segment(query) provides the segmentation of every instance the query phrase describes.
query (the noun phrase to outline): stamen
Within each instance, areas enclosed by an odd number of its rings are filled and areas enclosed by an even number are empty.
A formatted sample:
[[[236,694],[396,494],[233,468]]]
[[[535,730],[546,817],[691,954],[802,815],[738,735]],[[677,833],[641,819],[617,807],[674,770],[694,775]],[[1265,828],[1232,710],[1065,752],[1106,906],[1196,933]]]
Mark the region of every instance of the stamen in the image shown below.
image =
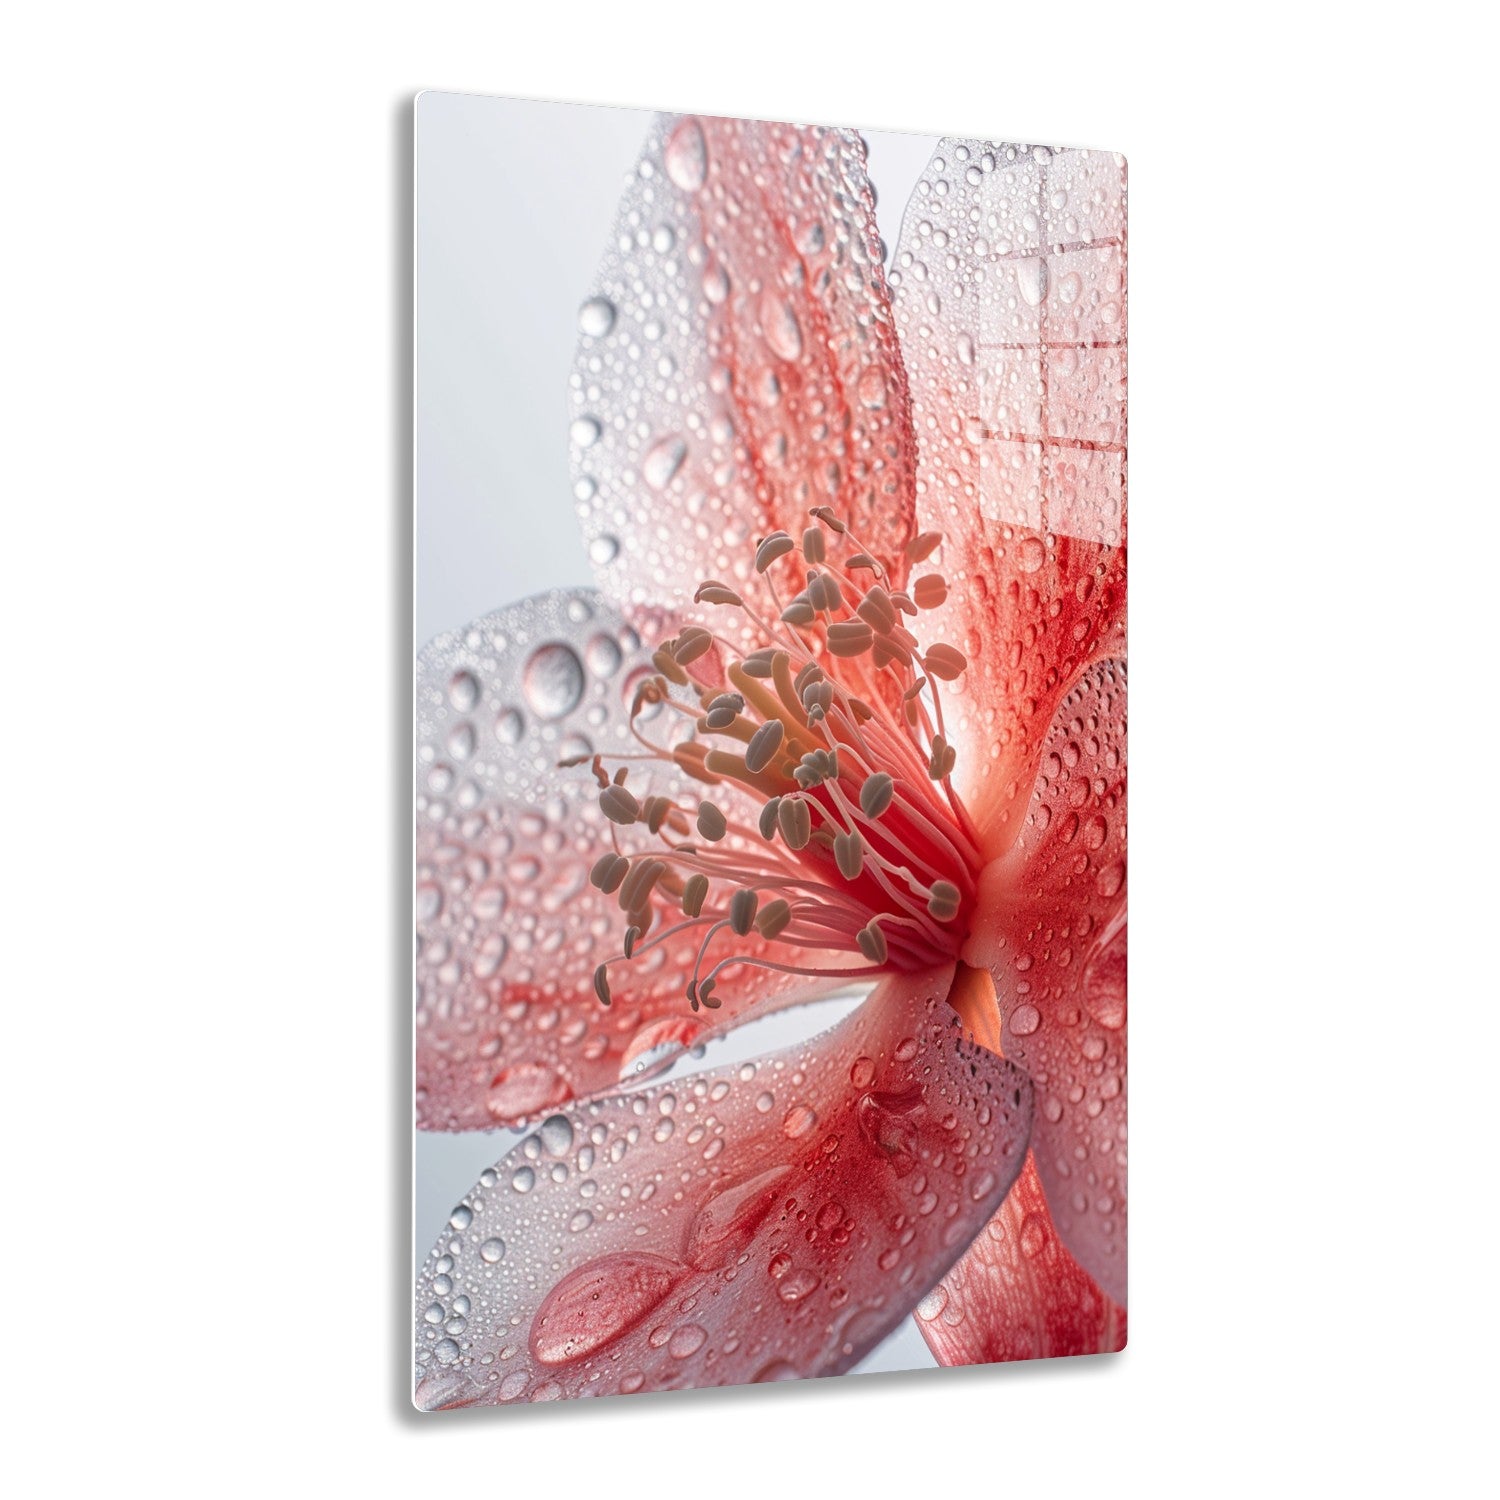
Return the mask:
[[[890,806],[894,798],[894,780],[887,772],[878,772],[867,778],[860,790],[859,795],[861,809],[868,818],[879,819]]]
[[[639,819],[640,807],[634,796],[624,786],[613,784],[599,795],[599,804],[605,816],[613,822],[628,827]]]
[[[763,575],[773,562],[795,549],[795,544],[786,532],[778,530],[763,540],[758,546],[755,561],[755,569]]]
[[[917,579],[911,589],[911,599],[917,609],[928,610],[941,606],[947,598],[948,588],[945,578],[937,574],[930,574]]]
[[[785,735],[785,726],[779,718],[773,718],[766,722],[756,731],[747,748],[744,759],[745,767],[753,774],[758,773],[770,764],[772,758],[781,745]]]
[[[709,879],[700,872],[691,876],[684,885],[681,904],[684,914],[690,918],[697,918],[701,913],[703,905],[709,891]]]
[[[711,803],[705,801],[700,803],[697,818],[697,827],[703,837],[713,842],[721,841],[726,836],[728,829],[727,821],[721,811]]]
[[[913,538],[905,548],[907,560],[914,565],[926,561],[943,541],[942,532],[924,532]]]
[[[730,902],[729,915],[730,926],[738,936],[748,935],[756,914],[759,899],[754,889],[741,889],[735,893]]]

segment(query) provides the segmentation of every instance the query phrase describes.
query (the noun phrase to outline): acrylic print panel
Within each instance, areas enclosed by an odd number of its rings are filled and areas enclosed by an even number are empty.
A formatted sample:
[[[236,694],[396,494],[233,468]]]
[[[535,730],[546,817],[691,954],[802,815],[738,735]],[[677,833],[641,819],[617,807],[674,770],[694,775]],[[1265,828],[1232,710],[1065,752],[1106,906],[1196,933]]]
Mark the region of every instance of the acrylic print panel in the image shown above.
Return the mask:
[[[1121,157],[1100,151],[426,94],[416,104],[416,551],[415,1400],[437,1409],[1113,1351],[1125,1344],[1125,171]]]

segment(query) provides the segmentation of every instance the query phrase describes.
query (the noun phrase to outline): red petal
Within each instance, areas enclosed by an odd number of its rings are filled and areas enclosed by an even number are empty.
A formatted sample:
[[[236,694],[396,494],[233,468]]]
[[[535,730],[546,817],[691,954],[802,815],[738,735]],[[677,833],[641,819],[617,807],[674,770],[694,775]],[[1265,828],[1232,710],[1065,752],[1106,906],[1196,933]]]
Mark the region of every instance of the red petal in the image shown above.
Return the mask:
[[[944,1000],[952,970],[886,978],[854,1014],[814,1042],[761,1059],[571,1109],[552,1118],[480,1180],[422,1266],[417,1289],[417,1400],[428,1408],[828,1375],[846,1371],[905,1317],[995,1213],[1023,1162],[1031,1116],[1030,1084],[1016,1066],[964,1039]]]
[[[614,1004],[604,1009],[592,989],[593,968],[619,950],[624,920],[617,904],[588,883],[589,867],[610,846],[589,767],[558,768],[560,758],[639,751],[627,732],[625,709],[650,661],[636,634],[592,592],[557,591],[506,608],[432,642],[418,661],[416,886],[417,952],[416,1068],[418,1124],[427,1129],[471,1129],[507,1124],[657,1070],[682,1050],[766,1010],[817,996],[817,982],[742,966],[726,971],[716,992],[723,1008],[700,1018],[692,1014],[683,989],[697,949],[692,931],[609,971]],[[673,771],[632,769],[631,789],[669,794],[687,784]],[[800,964],[803,953],[785,943],[764,944],[753,934],[736,945],[746,955],[774,948],[777,961]]]
[[[773,603],[753,568],[755,539],[782,528],[799,540],[813,506],[831,505],[845,517],[867,547],[898,555],[911,533],[914,451],[907,391],[891,318],[862,140],[851,132],[750,121],[691,117],[658,121],[621,203],[613,245],[580,320],[582,332],[572,388],[574,478],[599,584],[628,611],[662,605],[756,647],[738,610],[691,605],[698,584],[711,577],[738,589],[764,613]],[[796,555],[771,570],[793,594],[801,587]]]
[[[1106,1297],[1072,1257],[1057,1234],[1030,1154],[1025,1167],[996,1215],[945,1278],[917,1308],[917,1325],[941,1365],[956,1365],[1115,1352],[1125,1347],[1126,1311]]]
[[[1126,1301],[1126,736],[1124,663],[1097,663],[1060,705],[1017,846],[982,875],[980,905],[986,921],[975,929],[964,958],[992,970],[1001,1007],[1003,1052],[1029,1071],[1039,1098],[1032,1150],[1058,1231],[1086,1271],[1115,1302]]]
[[[1032,782],[1032,767],[1058,701],[1090,660],[1123,651],[1125,596],[1125,169],[1114,154],[943,140],[907,208],[891,281],[921,451],[917,505],[919,525],[947,537],[936,561],[952,588],[934,617],[935,633],[967,653],[971,666],[950,692],[958,782],[993,855],[1007,847]]]

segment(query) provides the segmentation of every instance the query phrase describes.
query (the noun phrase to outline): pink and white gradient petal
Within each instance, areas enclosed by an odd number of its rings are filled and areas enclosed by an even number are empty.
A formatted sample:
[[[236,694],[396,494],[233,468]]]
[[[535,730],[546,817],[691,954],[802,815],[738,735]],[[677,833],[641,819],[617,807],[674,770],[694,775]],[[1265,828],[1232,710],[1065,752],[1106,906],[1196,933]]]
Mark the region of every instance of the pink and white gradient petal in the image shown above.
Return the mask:
[[[600,960],[619,952],[624,917],[614,899],[589,884],[589,868],[611,845],[589,766],[557,764],[583,755],[635,753],[627,709],[650,664],[637,632],[592,590],[562,590],[517,603],[434,640],[420,655],[417,674],[416,982],[416,1109],[420,1128],[458,1130],[503,1126],[650,1075],[682,1051],[757,1014],[817,997],[835,986],[745,965],[725,972],[717,992],[722,1008],[693,1015],[684,991],[700,941],[693,931],[666,939],[654,931],[631,962],[612,971],[613,1004],[604,1007],[591,980]],[[634,789],[691,795],[696,782],[648,761],[631,780]],[[749,957],[769,948],[752,932],[736,949]],[[801,950],[778,941],[776,959],[796,964]],[[648,708],[636,725],[649,735],[655,728]]]
[[[417,1404],[432,1409],[843,1374],[905,1317],[997,1211],[1024,1161],[1032,1111],[1031,1085],[1018,1067],[966,1040],[944,1001],[953,970],[885,978],[866,1005],[811,1043],[749,1062],[559,1111],[487,1173],[457,1208],[419,1273],[416,1304]]]
[[[949,717],[961,791],[992,857],[1007,848],[1030,792],[1037,757],[1059,700],[1090,661],[1124,650],[1126,480],[1125,167],[1113,153],[943,139],[908,205],[891,274],[893,304],[910,386],[920,457],[917,524],[946,537],[932,564],[952,586],[937,621],[947,640],[968,655],[969,669],[951,691]]]

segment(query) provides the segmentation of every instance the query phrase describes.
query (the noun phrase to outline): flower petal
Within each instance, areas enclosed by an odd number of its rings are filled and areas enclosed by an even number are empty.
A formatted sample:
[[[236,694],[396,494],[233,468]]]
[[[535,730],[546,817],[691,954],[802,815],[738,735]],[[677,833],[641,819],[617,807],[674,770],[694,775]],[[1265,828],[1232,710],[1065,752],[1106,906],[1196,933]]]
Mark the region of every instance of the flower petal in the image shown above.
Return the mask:
[[[1125,167],[1112,153],[943,140],[907,208],[891,280],[920,449],[917,507],[920,526],[946,536],[937,560],[951,590],[933,616],[939,634],[968,654],[970,666],[953,690],[952,736],[959,749],[956,778],[993,855],[1003,851],[1026,804],[1034,762],[1058,701],[1090,660],[1123,651],[1125,596]]]
[[[1124,662],[1098,662],[1059,706],[1020,838],[1011,853],[990,865],[981,876],[980,906],[986,921],[974,931],[964,958],[993,973],[1002,1015],[1001,1049],[1031,1074],[1039,1098],[1032,1150],[1056,1227],[1074,1256],[1108,1296],[1123,1306],[1126,1299],[1126,735]]]
[[[917,1308],[917,1325],[939,1362],[948,1366],[1115,1352],[1125,1347],[1126,1311],[1106,1297],[1072,1257],[1057,1235],[1031,1154],[1001,1208],[945,1278]]]
[[[1031,1087],[1018,1067],[966,1040],[944,1000],[952,970],[889,977],[839,1026],[803,1047],[560,1112],[481,1178],[423,1264],[417,1288],[417,1401],[427,1408],[740,1383],[845,1372],[898,1323],[992,1217],[1023,1162],[1031,1116]]]
[[[756,1014],[821,994],[817,981],[742,966],[726,972],[716,993],[722,1008],[694,1017],[683,990],[697,947],[690,931],[610,971],[614,1003],[606,1010],[595,996],[591,975],[600,960],[619,953],[623,922],[618,905],[588,882],[590,866],[610,846],[589,767],[558,768],[560,759],[639,751],[628,730],[626,708],[651,665],[637,635],[593,590],[541,594],[434,640],[420,655],[417,674],[416,1021],[417,1116],[422,1129],[471,1129],[507,1124],[657,1070],[681,1051]],[[693,783],[647,764],[631,775],[631,788],[670,795]],[[783,943],[765,944],[752,933],[736,950],[801,963],[802,951]]]
[[[763,612],[772,608],[763,583],[753,572],[755,541],[780,528],[799,539],[814,505],[840,511],[868,548],[898,556],[911,533],[915,451],[906,385],[892,323],[863,143],[853,132],[752,121],[687,117],[658,120],[621,202],[613,246],[580,317],[581,338],[571,390],[573,470],[580,512],[599,583],[634,620],[640,607],[665,607],[718,629],[748,649],[762,644],[740,612],[691,604],[699,583],[713,578],[741,590]],[[772,569],[800,589],[797,553]]]

